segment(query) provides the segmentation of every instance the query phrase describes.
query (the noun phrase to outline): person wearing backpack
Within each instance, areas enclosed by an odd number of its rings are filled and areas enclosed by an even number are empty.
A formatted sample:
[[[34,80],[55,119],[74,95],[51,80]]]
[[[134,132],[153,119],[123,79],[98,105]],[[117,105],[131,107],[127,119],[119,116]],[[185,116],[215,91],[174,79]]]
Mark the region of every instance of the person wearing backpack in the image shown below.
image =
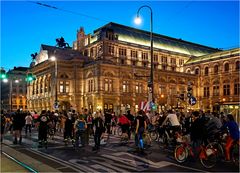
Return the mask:
[[[77,120],[76,120],[74,125],[75,133],[75,147],[77,148],[79,145],[79,136],[80,138],[82,147],[86,146],[85,145],[85,132],[87,128],[87,125],[85,119],[84,121],[84,117],[80,115]]]

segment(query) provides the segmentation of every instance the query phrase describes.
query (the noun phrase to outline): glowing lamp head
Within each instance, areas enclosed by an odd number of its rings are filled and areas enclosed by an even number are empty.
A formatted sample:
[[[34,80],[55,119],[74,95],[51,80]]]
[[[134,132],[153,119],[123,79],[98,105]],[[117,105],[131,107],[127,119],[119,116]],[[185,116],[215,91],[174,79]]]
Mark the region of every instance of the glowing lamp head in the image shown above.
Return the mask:
[[[53,56],[49,59],[52,61],[56,61],[56,57],[54,56]]]
[[[7,77],[6,79],[5,77],[3,80],[4,83],[7,83],[8,81]]]
[[[136,25],[137,24],[138,25],[142,23],[142,21],[140,17],[138,16],[137,16],[134,21]]]

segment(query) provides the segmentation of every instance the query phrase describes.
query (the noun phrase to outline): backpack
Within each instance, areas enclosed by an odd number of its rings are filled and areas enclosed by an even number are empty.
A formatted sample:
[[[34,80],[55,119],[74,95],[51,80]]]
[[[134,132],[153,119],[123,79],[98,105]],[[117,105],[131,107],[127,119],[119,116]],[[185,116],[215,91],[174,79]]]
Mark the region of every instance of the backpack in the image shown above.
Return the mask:
[[[85,131],[85,122],[83,121],[78,121],[77,128],[79,131]]]

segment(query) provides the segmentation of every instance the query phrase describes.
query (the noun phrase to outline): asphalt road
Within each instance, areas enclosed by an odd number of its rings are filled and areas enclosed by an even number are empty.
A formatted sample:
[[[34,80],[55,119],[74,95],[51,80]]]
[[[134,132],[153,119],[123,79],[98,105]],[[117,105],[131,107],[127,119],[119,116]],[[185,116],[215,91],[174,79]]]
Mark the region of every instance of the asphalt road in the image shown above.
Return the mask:
[[[127,145],[122,145],[119,143],[120,139],[118,136],[111,135],[108,144],[102,145],[99,152],[92,151],[93,141],[91,137],[89,146],[82,147],[75,149],[72,145],[64,146],[63,139],[60,135],[56,136],[54,140],[49,140],[47,149],[45,148],[38,148],[37,135],[35,131],[30,138],[29,136],[23,138],[22,145],[13,145],[11,137],[9,133],[5,136],[4,144],[34,159],[36,159],[62,172],[133,172],[239,172],[239,168],[230,163],[225,163],[221,162],[211,169],[207,169],[202,166],[199,161],[188,161],[182,164],[177,163],[174,159],[172,151],[159,146],[155,141],[152,146],[153,147],[148,148],[145,155],[135,152],[133,140]]]

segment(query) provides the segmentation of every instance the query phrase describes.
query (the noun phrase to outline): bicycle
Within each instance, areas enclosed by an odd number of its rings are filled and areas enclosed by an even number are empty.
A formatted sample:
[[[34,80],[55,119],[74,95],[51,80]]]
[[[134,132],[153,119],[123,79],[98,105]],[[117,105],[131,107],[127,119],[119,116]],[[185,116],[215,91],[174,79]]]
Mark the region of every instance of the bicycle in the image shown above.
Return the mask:
[[[214,167],[217,161],[217,150],[214,146],[210,145],[205,146],[204,144],[201,144],[198,150],[199,150],[198,158],[200,159],[200,163],[206,168],[210,168]],[[175,148],[174,153],[174,157],[177,162],[182,163],[186,161],[189,157],[190,156],[194,158],[197,156],[194,154],[192,146],[189,141],[188,141],[183,138],[183,142]]]
[[[218,139],[217,137],[215,141],[209,143],[208,145],[215,146],[213,147],[217,148],[217,150],[218,154],[217,152],[218,161],[221,161],[227,158],[225,156],[225,152],[226,138],[227,136],[221,133],[220,132]],[[235,140],[232,145],[230,149],[230,160],[237,166],[239,166],[239,156],[240,158],[239,151],[239,141],[237,140]]]

